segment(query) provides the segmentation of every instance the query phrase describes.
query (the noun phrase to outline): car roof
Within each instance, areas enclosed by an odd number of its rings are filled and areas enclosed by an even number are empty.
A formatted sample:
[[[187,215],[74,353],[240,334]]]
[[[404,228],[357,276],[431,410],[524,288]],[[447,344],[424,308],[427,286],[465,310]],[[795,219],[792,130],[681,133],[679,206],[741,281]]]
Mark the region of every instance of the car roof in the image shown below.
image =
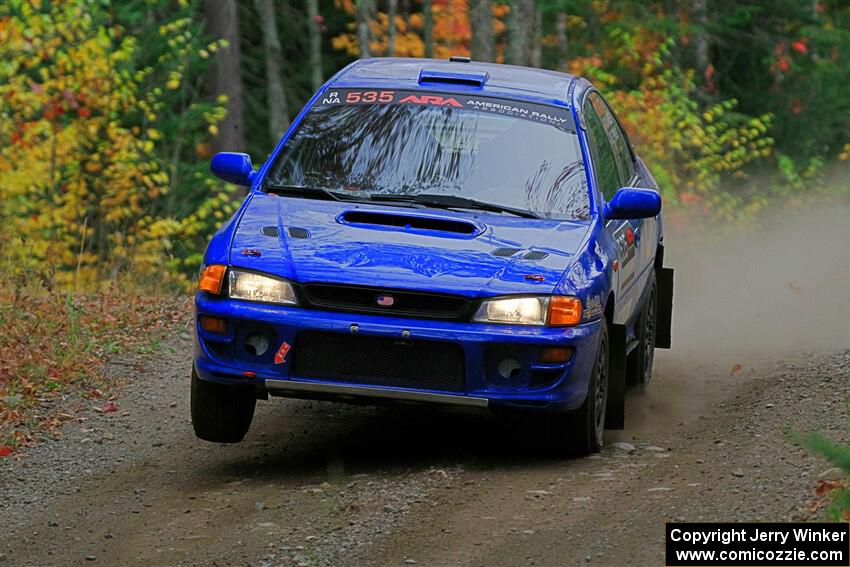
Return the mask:
[[[416,58],[371,58],[356,61],[341,71],[334,79],[330,86],[339,88],[354,87],[374,87],[416,90],[462,90],[466,92],[473,88],[479,94],[499,97],[534,100],[570,107],[570,87],[577,78],[569,74],[540,69],[494,63],[457,61]],[[470,78],[483,81],[483,86],[458,85],[444,82],[423,84],[420,79],[423,73],[441,77]]]

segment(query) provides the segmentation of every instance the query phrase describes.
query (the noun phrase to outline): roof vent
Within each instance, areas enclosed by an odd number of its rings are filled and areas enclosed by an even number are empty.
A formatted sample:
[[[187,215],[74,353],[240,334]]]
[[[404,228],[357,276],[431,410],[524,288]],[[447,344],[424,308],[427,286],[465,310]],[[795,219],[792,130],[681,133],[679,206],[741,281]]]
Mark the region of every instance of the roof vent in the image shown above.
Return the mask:
[[[489,77],[488,73],[484,72],[477,72],[463,73],[435,70],[421,69],[419,76],[419,85],[448,85],[463,86],[477,88],[483,88]]]
[[[289,227],[288,232],[290,237],[300,239],[306,239],[310,236],[309,232],[305,229],[298,227]]]
[[[449,57],[449,62],[469,63],[471,62],[471,58],[467,56],[464,56],[454,55]]]
[[[549,255],[547,252],[537,251],[530,251],[522,257],[527,260],[540,260],[545,258]]]
[[[512,256],[518,252],[519,252],[519,248],[502,247],[504,248],[497,248],[491,251],[491,255],[499,257],[508,257]]]
[[[279,237],[279,231],[278,227],[274,226],[265,226],[261,228],[261,234],[268,237],[275,238]]]

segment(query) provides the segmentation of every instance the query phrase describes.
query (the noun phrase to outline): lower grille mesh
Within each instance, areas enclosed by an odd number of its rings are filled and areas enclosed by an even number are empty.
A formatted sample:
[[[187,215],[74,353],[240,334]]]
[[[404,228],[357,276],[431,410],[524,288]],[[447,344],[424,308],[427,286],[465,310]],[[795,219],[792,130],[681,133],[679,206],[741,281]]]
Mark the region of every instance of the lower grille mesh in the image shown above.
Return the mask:
[[[465,389],[463,350],[458,346],[450,343],[431,341],[407,341],[399,339],[310,331],[299,333],[293,353],[293,376],[368,385],[460,392]]]

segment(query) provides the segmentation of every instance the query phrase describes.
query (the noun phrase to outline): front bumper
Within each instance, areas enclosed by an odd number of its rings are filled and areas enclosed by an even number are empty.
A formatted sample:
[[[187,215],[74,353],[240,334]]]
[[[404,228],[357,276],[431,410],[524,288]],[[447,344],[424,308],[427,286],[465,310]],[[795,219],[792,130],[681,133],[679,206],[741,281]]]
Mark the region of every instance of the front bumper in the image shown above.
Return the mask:
[[[429,403],[445,406],[465,406],[474,408],[564,411],[578,408],[584,401],[598,343],[599,320],[568,328],[517,326],[391,317],[269,305],[215,297],[200,292],[196,296],[196,320],[195,367],[200,379],[225,383],[253,384],[261,394],[350,401]],[[299,356],[299,335],[306,332],[365,337],[427,342],[462,351],[462,385],[449,390],[425,386],[413,387],[358,382],[356,378],[330,380],[299,374],[293,361]],[[246,355],[243,343],[248,332],[259,328],[268,339],[268,351],[261,356]],[[565,363],[543,363],[535,360],[542,347],[564,347],[573,348],[573,355]],[[514,356],[522,365],[516,379],[507,380],[497,374],[496,363],[502,356]],[[202,315],[228,320],[225,333],[212,333],[204,330],[197,321]],[[274,362],[274,354],[284,342],[291,346],[283,361]],[[333,360],[335,352],[327,352],[328,360]]]

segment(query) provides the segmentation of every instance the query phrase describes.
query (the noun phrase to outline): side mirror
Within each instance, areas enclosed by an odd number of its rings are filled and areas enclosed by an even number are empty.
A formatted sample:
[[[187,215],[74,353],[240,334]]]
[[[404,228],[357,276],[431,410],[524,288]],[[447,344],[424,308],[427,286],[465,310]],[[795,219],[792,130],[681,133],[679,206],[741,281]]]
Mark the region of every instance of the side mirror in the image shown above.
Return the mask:
[[[211,162],[211,170],[214,175],[225,181],[239,185],[249,186],[254,173],[253,168],[252,161],[249,155],[244,153],[226,152],[215,154]]]
[[[655,217],[660,213],[662,204],[660,194],[654,190],[630,187],[623,187],[616,192],[610,202],[606,203],[604,210],[604,219],[638,219]]]

